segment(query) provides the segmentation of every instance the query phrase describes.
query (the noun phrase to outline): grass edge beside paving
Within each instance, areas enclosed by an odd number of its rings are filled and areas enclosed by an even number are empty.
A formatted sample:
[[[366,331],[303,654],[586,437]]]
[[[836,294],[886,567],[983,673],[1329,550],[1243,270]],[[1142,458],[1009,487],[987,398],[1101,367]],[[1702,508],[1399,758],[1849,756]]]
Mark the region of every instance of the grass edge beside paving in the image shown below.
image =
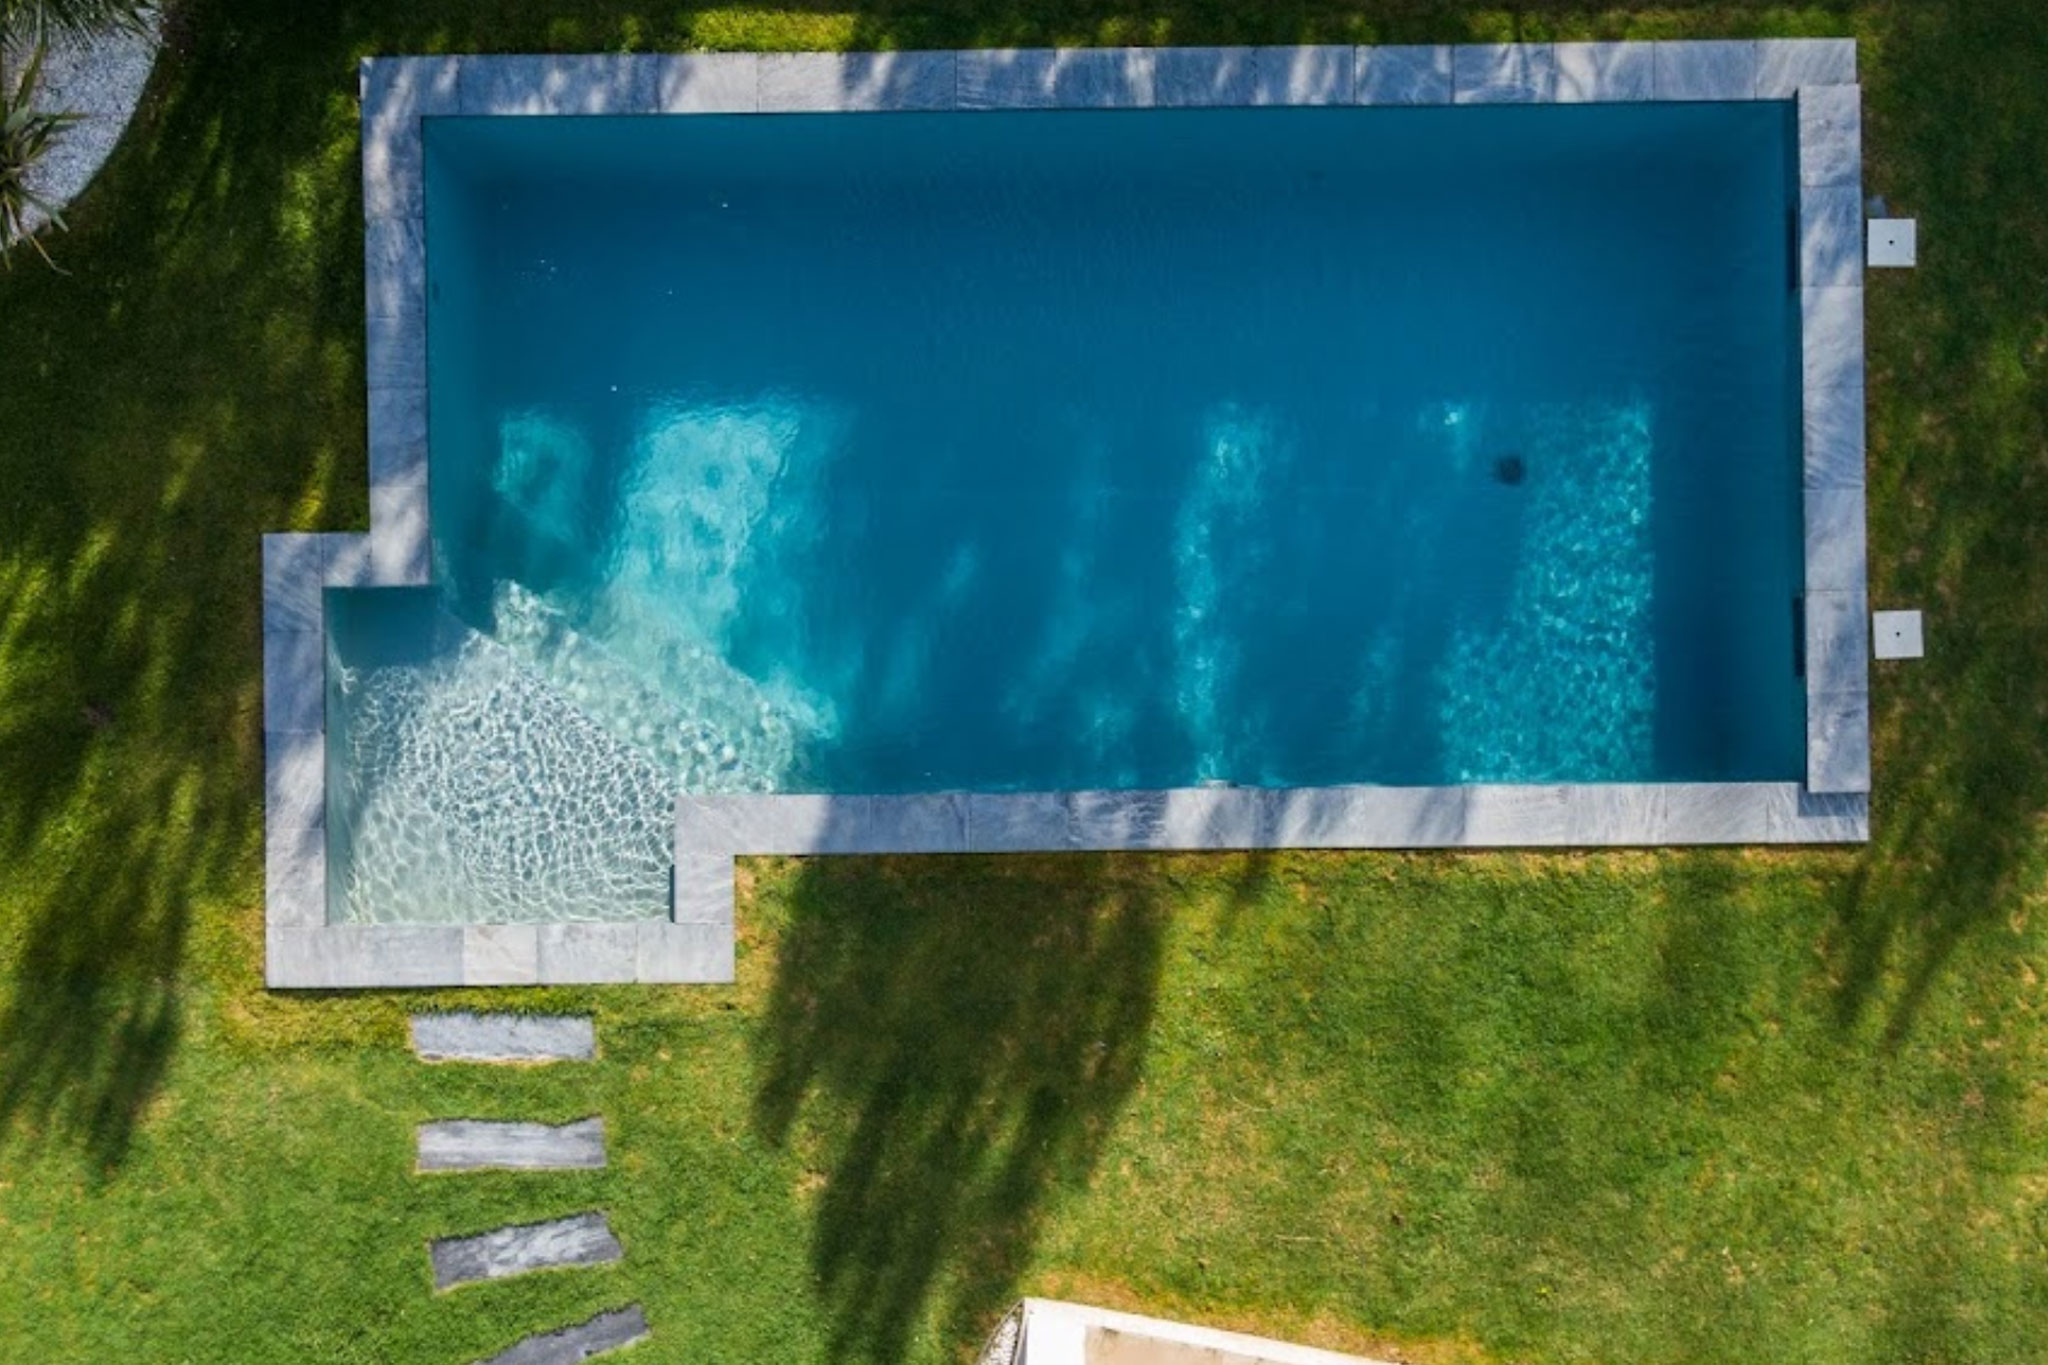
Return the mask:
[[[1995,1359],[2048,1335],[2039,927],[2042,695],[2043,244],[2039,147],[2048,112],[2026,60],[2048,37],[2023,6],[1671,7],[1636,14],[1331,5],[883,4],[852,11],[681,10],[670,22],[615,4],[534,16],[485,3],[283,15],[231,0],[184,6],[138,126],[54,246],[68,278],[20,268],[0,280],[0,474],[0,1114],[0,1283],[0,1342],[51,1358],[456,1359],[640,1294],[657,1330],[648,1358],[944,1357],[967,1346],[1003,1299],[1039,1288],[1348,1346],[1401,1338],[1418,1360]],[[261,990],[257,533],[361,526],[364,512],[353,60],[364,51],[1663,36],[1847,31],[1864,37],[1869,187],[1923,222],[1923,266],[1871,284],[1873,594],[1930,608],[1931,659],[1878,675],[1878,833],[1870,854],[1380,855],[747,865],[741,986],[729,991],[522,992],[517,1008],[596,1007],[606,1061],[505,1088],[417,1066],[402,1052],[404,1012],[429,1001],[506,1004],[506,995],[268,997]],[[408,1176],[410,1122],[456,1109],[614,1118],[620,1165],[575,1192],[613,1206],[630,1255],[622,1274],[428,1298],[423,1237],[565,1210],[517,1178],[424,1185]],[[1023,929],[1087,944],[1098,926],[1123,926],[1080,977],[987,978],[983,948]],[[957,984],[872,1014],[890,944]],[[1013,1073],[928,1042],[964,1011],[1007,1047]],[[1082,995],[1115,1040],[1055,1029],[1077,980],[1123,986]],[[932,1125],[954,1105],[980,1155]],[[850,1027],[804,1031],[807,998]]]

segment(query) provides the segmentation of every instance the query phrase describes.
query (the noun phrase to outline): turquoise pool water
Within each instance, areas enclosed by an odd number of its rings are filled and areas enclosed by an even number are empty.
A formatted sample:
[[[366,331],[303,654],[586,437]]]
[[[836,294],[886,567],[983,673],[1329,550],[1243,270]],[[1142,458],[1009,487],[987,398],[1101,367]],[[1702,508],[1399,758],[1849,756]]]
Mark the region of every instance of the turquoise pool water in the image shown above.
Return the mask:
[[[339,917],[595,918],[660,912],[676,790],[883,792],[1267,784],[1797,779],[1805,764],[1794,611],[1800,580],[1791,106],[1787,104],[432,120],[426,124],[434,590],[340,596],[331,615]]]

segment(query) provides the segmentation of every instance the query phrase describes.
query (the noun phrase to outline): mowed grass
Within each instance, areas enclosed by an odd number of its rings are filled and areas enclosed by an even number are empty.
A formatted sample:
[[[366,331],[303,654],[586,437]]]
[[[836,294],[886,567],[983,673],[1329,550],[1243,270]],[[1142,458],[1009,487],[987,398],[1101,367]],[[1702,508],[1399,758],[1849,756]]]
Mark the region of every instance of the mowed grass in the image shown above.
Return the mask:
[[[2048,960],[2040,914],[2048,782],[2048,320],[2047,10],[2016,0],[1853,6],[1474,7],[1451,3],[1027,0],[705,6],[371,3],[326,7],[203,0],[182,7],[141,121],[53,246],[67,277],[22,264],[0,284],[0,1359],[456,1362],[632,1298],[648,1306],[651,1361],[955,1361],[1019,1293],[1060,1294],[1431,1361],[2018,1361],[2048,1342]],[[469,997],[598,1011],[604,1056],[595,1066],[486,1075],[418,1065],[403,1048],[403,994],[273,997],[261,991],[259,531],[361,527],[365,516],[354,61],[368,52],[1853,33],[1863,38],[1869,188],[1922,221],[1921,268],[1871,281],[1873,593],[1930,610],[1930,659],[1879,671],[1877,838],[1860,852],[927,860],[748,864],[736,987]],[[411,1175],[411,1125],[432,1115],[579,1117],[611,1123],[613,1168],[569,1177]],[[606,1206],[629,1250],[621,1267],[431,1295],[427,1237]]]

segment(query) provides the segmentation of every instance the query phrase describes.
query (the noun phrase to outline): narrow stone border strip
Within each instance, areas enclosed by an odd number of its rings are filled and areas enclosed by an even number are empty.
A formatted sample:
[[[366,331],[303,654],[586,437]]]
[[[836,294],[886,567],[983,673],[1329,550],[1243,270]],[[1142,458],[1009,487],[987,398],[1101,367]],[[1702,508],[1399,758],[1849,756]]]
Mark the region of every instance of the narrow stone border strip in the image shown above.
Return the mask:
[[[408,1024],[413,1049],[423,1060],[435,1062],[528,1063],[593,1060],[595,1053],[595,1028],[590,1016],[530,1016],[458,1012],[412,1016]]]
[[[1868,837],[1869,740],[1867,654],[1849,617],[1865,596],[1862,279],[1847,242],[1860,239],[1861,120],[1854,41],[1797,39],[1654,43],[1058,49],[868,53],[392,57],[361,65],[371,526],[369,536],[265,538],[266,979],[280,988],[732,980],[732,856],[756,852],[898,852],[1105,848],[1436,847],[1852,842]],[[843,112],[919,109],[1005,109],[1754,99],[1796,101],[1800,167],[1799,242],[1808,709],[1807,783],[1594,787],[1339,788],[1258,794],[1212,791],[765,799],[777,814],[705,806],[679,826],[672,919],[627,925],[330,926],[325,923],[323,618],[318,587],[424,584],[431,574],[425,300],[423,119],[447,116]]]
[[[676,844],[679,868],[708,869],[710,860],[748,855],[1243,850],[1292,848],[1617,847],[1718,844],[1815,844],[1867,839],[1867,804],[1859,794],[1817,795],[1794,783],[1494,785],[1413,788],[1368,786],[1284,789],[1238,787],[907,796],[683,795],[677,801]]]
[[[551,1170],[602,1169],[606,1164],[603,1119],[594,1117],[562,1125],[488,1120],[444,1120],[421,1124],[416,1131],[417,1169],[422,1172],[461,1172],[485,1170]]]
[[[526,1338],[507,1350],[482,1361],[478,1365],[573,1365],[598,1355],[637,1343],[650,1335],[644,1312],[637,1303],[596,1316],[577,1326]]]
[[[444,1292],[468,1284],[499,1280],[547,1270],[591,1267],[618,1262],[624,1253],[603,1212],[591,1211],[540,1223],[510,1226],[470,1236],[439,1239],[430,1242],[429,1255],[437,1291]]]

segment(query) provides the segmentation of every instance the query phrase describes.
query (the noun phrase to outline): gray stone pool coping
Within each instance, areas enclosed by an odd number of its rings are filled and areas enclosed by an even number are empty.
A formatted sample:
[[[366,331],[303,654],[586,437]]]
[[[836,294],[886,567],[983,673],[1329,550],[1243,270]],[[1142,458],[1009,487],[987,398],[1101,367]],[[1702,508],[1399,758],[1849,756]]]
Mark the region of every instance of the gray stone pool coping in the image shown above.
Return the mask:
[[[1594,847],[1862,842],[1868,838],[1869,751],[1860,99],[1853,39],[1762,40],[1452,45],[1051,49],[854,53],[391,57],[366,59],[360,68],[371,527],[367,534],[282,534],[263,538],[267,980],[273,987],[316,988],[732,980],[735,855],[1160,849]],[[1792,101],[1799,135],[1797,251],[1801,337],[1807,776],[1803,783],[1376,787],[859,796],[684,796],[677,801],[676,880],[669,919],[617,924],[418,926],[328,924],[325,868],[324,591],[426,584],[431,571],[428,492],[423,119],[447,116],[747,113],[1661,101]]]

